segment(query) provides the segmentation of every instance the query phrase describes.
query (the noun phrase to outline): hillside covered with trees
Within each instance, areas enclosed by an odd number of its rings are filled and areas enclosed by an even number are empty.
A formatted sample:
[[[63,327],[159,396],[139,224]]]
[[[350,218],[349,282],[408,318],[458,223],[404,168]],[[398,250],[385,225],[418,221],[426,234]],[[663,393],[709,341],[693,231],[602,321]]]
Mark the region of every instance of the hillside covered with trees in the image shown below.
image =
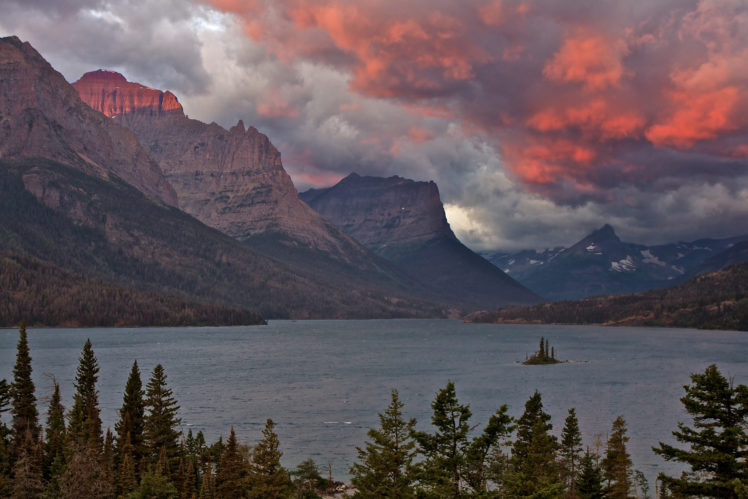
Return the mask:
[[[530,306],[511,306],[494,311],[477,313],[468,318],[469,322],[497,323],[601,324],[606,325],[683,327],[707,329],[748,330],[748,263],[741,263],[698,276],[678,286],[634,294],[606,295],[592,297],[578,301],[562,301]]]
[[[265,324],[264,319],[257,313],[241,309],[202,303],[171,296],[127,288],[90,279],[62,269],[50,263],[26,256],[0,254],[0,327],[16,325],[25,317],[31,326],[90,327],[132,327],[143,326],[166,327],[211,325],[216,326]]]
[[[315,498],[335,492],[337,484],[323,478],[315,462],[309,458],[290,471],[282,466],[280,444],[273,420],[267,419],[260,438],[253,446],[239,443],[232,427],[227,438],[208,445],[202,433],[180,432],[179,408],[162,365],[156,365],[144,387],[137,361],[132,364],[114,428],[103,428],[98,401],[97,381],[100,369],[90,340],[83,347],[75,377],[73,407],[62,407],[61,387],[56,382],[44,416],[38,408],[26,327],[21,325],[12,381],[0,380],[0,415],[10,413],[0,420],[0,496],[18,498],[295,498]],[[453,382],[449,382],[433,399],[430,431],[416,431],[416,419],[405,419],[397,391],[393,389],[390,404],[379,417],[380,427],[371,429],[350,471],[356,498],[459,498],[474,497],[607,498],[650,497],[651,487],[642,473],[635,470],[626,446],[628,439],[625,417],[616,417],[604,446],[585,449],[575,410],[570,408],[559,437],[537,391],[527,400],[520,418],[511,417],[503,404],[483,426],[473,423],[470,406],[459,402]],[[702,374],[693,374],[682,401],[693,423],[679,423],[673,434],[681,444],[678,448],[662,443],[652,449],[666,460],[679,462],[691,468],[676,478],[660,473],[654,492],[661,497],[692,497],[743,498],[748,487],[748,425],[748,386],[732,384],[712,365]]]

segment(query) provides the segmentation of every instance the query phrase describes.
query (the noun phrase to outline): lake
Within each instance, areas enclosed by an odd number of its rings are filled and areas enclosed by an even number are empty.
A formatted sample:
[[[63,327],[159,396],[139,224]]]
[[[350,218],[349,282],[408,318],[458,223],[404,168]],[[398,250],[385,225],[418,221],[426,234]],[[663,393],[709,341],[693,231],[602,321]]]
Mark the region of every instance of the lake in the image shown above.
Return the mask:
[[[477,433],[501,404],[508,403],[511,416],[520,417],[526,400],[537,390],[542,394],[545,410],[551,414],[555,433],[559,436],[569,408],[575,406],[586,446],[599,437],[604,443],[613,420],[620,414],[626,419],[631,440],[628,444],[635,468],[644,472],[651,482],[659,471],[675,469],[650,451],[660,440],[674,444],[671,434],[677,422],[688,420],[679,400],[692,372],[700,372],[715,362],[724,375],[734,377],[736,383],[748,384],[748,333],[678,329],[465,324],[455,320],[365,320],[361,321],[271,321],[268,326],[204,328],[43,329],[29,329],[29,341],[40,413],[45,417],[54,374],[61,386],[66,407],[71,407],[74,374],[85,339],[90,337],[100,366],[99,395],[104,425],[113,427],[132,360],[138,359],[145,385],[155,364],[162,363],[179,404],[184,429],[202,430],[210,444],[233,425],[241,442],[256,442],[267,418],[275,420],[286,465],[292,468],[309,456],[324,467],[331,461],[335,479],[346,480],[358,446],[363,446],[368,428],[379,425],[377,415],[387,407],[393,387],[399,390],[406,417],[416,417],[421,429],[429,429],[433,396],[451,380],[455,382],[459,402],[470,404]],[[18,333],[15,329],[0,330],[0,378],[11,379]],[[549,339],[558,357],[570,363],[546,366],[524,366],[517,363],[536,350],[541,335]]]

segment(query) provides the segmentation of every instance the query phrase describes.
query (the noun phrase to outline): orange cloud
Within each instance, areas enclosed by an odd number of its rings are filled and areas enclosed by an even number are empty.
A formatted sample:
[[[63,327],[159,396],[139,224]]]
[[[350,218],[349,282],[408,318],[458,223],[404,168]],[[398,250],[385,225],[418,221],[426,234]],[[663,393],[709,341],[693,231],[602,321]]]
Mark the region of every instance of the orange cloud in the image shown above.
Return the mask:
[[[578,129],[588,138],[602,141],[616,139],[631,138],[639,136],[646,123],[646,119],[638,110],[626,109],[620,109],[603,99],[598,99],[577,105],[549,107],[534,114],[527,120],[527,126],[539,132],[557,132],[567,130],[571,128]]]
[[[664,121],[651,126],[646,132],[647,139],[657,146],[670,146],[678,148],[689,148],[699,141],[716,138],[723,133],[735,130],[739,127],[737,114],[738,104],[741,99],[741,90],[735,87],[728,87],[707,93],[695,94],[687,92],[675,92],[671,98],[675,109],[666,117]]]
[[[589,90],[601,90],[619,84],[626,72],[622,60],[628,53],[627,44],[621,39],[612,39],[588,29],[579,29],[573,35],[566,38],[558,52],[545,65],[543,69],[543,75],[550,80],[560,82],[579,83]]]
[[[504,157],[511,166],[514,173],[526,182],[534,184],[546,184],[554,182],[561,178],[573,179],[579,171],[589,168],[598,157],[598,153],[592,148],[584,144],[565,139],[556,139],[547,137],[539,138],[524,138],[524,144],[509,143],[504,146],[503,151]]]

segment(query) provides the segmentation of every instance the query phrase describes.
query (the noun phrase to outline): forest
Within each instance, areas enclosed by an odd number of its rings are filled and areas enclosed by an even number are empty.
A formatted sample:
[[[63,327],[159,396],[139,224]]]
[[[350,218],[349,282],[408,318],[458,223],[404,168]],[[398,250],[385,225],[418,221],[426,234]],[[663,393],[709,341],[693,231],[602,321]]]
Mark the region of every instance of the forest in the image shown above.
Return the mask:
[[[475,313],[467,319],[472,322],[507,323],[599,324],[608,325],[694,328],[705,329],[748,330],[748,263],[740,263],[717,271],[701,275],[675,287],[628,294],[594,296],[578,301],[561,301],[528,306],[512,306],[489,312]]]
[[[679,423],[673,433],[680,445],[676,447],[659,442],[652,450],[666,460],[681,463],[685,471],[677,477],[661,473],[653,485],[634,467],[626,446],[629,439],[623,414],[613,421],[607,441],[585,449],[575,410],[570,408],[559,437],[554,434],[550,415],[544,411],[540,392],[529,397],[520,418],[510,417],[506,404],[498,408],[479,432],[468,405],[459,402],[453,382],[438,391],[432,403],[431,431],[416,431],[416,420],[405,418],[397,390],[392,391],[390,405],[379,415],[380,427],[369,429],[367,441],[357,448],[357,459],[350,469],[354,497],[369,498],[568,498],[697,497],[748,498],[748,387],[725,378],[714,364],[701,373],[692,374],[681,401],[692,421]],[[0,380],[0,496],[18,498],[314,498],[333,493],[337,484],[323,478],[316,463],[310,459],[289,470],[282,466],[280,444],[273,420],[267,420],[260,440],[251,445],[240,444],[232,427],[227,437],[209,445],[201,432],[182,434],[179,408],[161,364],[155,366],[145,386],[136,360],[126,381],[115,427],[103,430],[97,391],[99,367],[90,339],[84,344],[75,376],[73,408],[63,408],[60,387],[56,382],[44,417],[37,406],[26,326],[21,324],[12,381]]]

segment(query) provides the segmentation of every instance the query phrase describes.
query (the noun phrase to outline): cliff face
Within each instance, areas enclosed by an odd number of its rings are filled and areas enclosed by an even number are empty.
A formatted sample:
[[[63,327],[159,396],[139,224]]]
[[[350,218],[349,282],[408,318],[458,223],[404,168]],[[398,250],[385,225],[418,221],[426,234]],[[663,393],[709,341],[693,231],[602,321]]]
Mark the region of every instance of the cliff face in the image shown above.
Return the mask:
[[[398,177],[383,178],[367,177],[351,174],[333,187],[306,191],[300,195],[309,205],[372,250],[402,267],[414,277],[436,288],[444,298],[455,304],[476,308],[493,308],[511,303],[528,303],[540,301],[539,297],[509,277],[489,262],[465,247],[455,236],[448,224],[436,184],[432,182],[418,182]]]
[[[83,100],[91,107],[110,117],[133,112],[155,115],[161,115],[173,111],[182,114],[182,106],[171,92],[163,92],[135,83],[130,83],[120,74],[113,71],[99,70],[85,74],[74,86]]]
[[[336,185],[327,189],[314,189],[301,194],[301,198],[317,211],[369,248],[385,256],[394,254],[402,247],[414,246],[435,238],[455,238],[447,221],[435,182],[416,182],[395,176],[388,178],[362,177],[354,173],[342,180]]]
[[[149,153],[158,162],[170,184],[178,194],[179,207],[204,223],[240,240],[245,240],[270,233],[282,235],[286,245],[297,245],[322,251],[333,257],[358,266],[367,266],[365,249],[300,201],[291,179],[283,168],[280,154],[267,137],[252,127],[246,129],[241,121],[229,131],[214,123],[208,124],[187,118],[173,94],[152,89],[127,81],[122,75],[108,71],[95,71],[85,75],[73,85],[89,105],[132,130]]]
[[[40,157],[55,160],[89,174],[104,178],[111,174],[118,176],[148,196],[173,205],[177,203],[176,195],[157,164],[148,156],[133,133],[92,110],[82,102],[75,90],[28,43],[23,43],[16,37],[0,38],[0,159]]]

